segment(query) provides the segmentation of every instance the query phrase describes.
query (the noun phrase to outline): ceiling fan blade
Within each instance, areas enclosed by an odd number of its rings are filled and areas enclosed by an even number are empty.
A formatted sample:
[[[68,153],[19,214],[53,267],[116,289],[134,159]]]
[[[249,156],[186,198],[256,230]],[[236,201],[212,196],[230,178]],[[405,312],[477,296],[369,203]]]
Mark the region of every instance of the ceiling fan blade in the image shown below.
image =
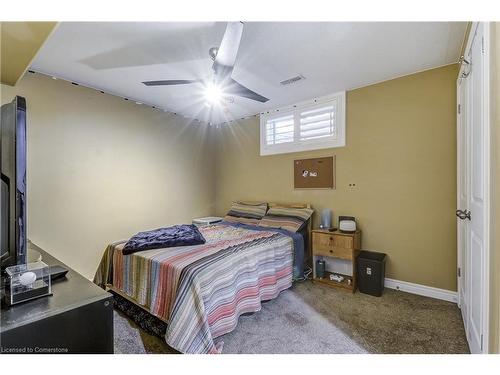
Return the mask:
[[[189,84],[193,83],[202,82],[203,81],[198,79],[196,80],[168,80],[148,81],[142,82],[144,85],[149,86],[161,86],[176,85]]]
[[[231,69],[234,65],[238,51],[242,35],[243,29],[243,22],[228,22],[223,38],[220,45],[218,49],[213,68],[217,71],[216,67],[219,66],[230,67]]]
[[[268,101],[269,99],[247,88],[236,81],[231,79],[228,85],[224,87],[224,94],[230,94],[238,96],[243,97],[260,102],[264,103]]]

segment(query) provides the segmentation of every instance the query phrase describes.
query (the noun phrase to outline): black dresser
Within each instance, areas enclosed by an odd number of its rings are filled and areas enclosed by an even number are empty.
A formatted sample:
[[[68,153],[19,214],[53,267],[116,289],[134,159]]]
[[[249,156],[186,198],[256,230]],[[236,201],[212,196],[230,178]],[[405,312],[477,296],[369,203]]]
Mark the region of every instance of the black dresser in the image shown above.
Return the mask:
[[[30,244],[30,248],[42,253],[42,261],[50,266],[61,265],[69,270],[65,277],[52,281],[52,296],[44,297],[9,307],[2,301],[0,313],[0,353],[113,353],[114,342],[113,329],[113,306],[112,295],[97,286],[35,245]]]

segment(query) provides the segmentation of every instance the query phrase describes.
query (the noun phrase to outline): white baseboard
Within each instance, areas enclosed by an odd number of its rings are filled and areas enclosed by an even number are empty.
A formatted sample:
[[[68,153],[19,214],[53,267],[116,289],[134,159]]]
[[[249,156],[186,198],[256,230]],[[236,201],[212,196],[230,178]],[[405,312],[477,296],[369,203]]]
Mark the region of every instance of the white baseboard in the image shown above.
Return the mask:
[[[459,302],[457,292],[447,290],[423,285],[387,278],[385,278],[385,282],[384,284],[386,288],[394,289],[410,293],[419,295],[443,300],[455,303]]]

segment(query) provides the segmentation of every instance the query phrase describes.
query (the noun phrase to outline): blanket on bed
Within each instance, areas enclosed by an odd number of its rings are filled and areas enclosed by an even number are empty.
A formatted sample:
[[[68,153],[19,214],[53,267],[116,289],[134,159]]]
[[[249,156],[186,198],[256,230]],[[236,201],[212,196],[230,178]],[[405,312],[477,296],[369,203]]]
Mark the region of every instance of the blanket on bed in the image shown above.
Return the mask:
[[[279,293],[292,285],[293,243],[291,238],[271,231],[259,231],[221,224],[198,228],[207,242],[201,245],[178,247],[145,251],[128,255],[123,254],[124,241],[109,245],[93,281],[102,286],[108,283],[159,318],[168,322],[166,341],[173,348],[183,353],[221,353],[223,342],[215,343],[216,338],[233,330],[241,314],[260,311],[262,301],[275,298]]]
[[[123,254],[128,255],[139,251],[180,246],[196,245],[205,243],[205,240],[195,225],[175,225],[170,227],[155,229],[155,230],[140,232],[129,239],[123,249]]]
[[[291,232],[287,230],[278,228],[264,227],[249,224],[228,222],[229,221],[223,221],[222,224],[254,230],[259,231],[270,231],[280,233],[291,238],[293,241],[293,277],[294,281],[299,280],[303,280],[304,276],[304,271],[305,247],[304,238],[302,234],[298,232]]]

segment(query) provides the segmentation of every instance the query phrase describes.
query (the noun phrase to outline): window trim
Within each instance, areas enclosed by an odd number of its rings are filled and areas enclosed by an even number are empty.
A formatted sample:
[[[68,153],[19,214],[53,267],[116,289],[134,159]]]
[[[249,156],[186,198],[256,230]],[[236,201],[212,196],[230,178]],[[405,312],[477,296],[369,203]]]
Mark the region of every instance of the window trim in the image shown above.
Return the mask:
[[[301,102],[291,106],[270,111],[260,116],[260,155],[262,156],[289,153],[308,151],[329,148],[345,147],[346,143],[346,92],[342,91],[318,99]],[[299,141],[300,133],[300,113],[306,111],[314,109],[334,101],[337,101],[336,125],[337,139],[328,139],[322,138]],[[268,120],[289,115],[294,115],[294,141],[280,144],[267,145],[266,140],[266,124]]]

